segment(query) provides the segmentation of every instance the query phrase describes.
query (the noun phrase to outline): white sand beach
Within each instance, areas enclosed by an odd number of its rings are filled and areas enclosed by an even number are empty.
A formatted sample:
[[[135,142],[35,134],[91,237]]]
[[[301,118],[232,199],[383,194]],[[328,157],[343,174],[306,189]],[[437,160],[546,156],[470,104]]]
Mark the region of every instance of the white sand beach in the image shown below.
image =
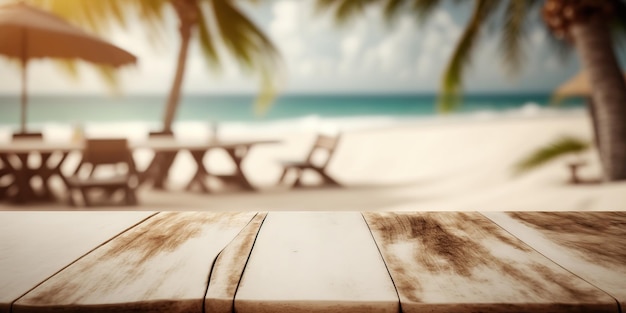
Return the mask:
[[[315,188],[294,190],[275,186],[282,171],[279,160],[305,158],[316,135],[312,127],[287,131],[267,127],[256,131],[243,131],[234,126],[219,132],[223,138],[280,139],[281,143],[254,147],[244,162],[243,169],[251,182],[261,190],[254,192],[225,191],[208,194],[186,191],[182,188],[195,172],[195,164],[187,152],[180,153],[172,168],[170,185],[167,191],[157,191],[146,185],[139,190],[140,207],[95,207],[96,210],[159,210],[262,211],[288,210],[301,211],[313,210],[330,211],[352,210],[365,211],[521,211],[529,210],[542,211],[626,210],[626,183],[568,185],[569,172],[565,165],[566,158],[518,177],[512,176],[512,167],[522,156],[562,135],[573,135],[591,139],[592,135],[588,118],[582,111],[524,116],[500,116],[496,118],[440,118],[427,120],[383,123],[374,128],[353,127],[344,129],[339,146],[329,166],[329,173],[344,184],[344,188]],[[589,163],[579,171],[583,179],[595,180],[600,176],[600,166],[594,151],[580,156]],[[62,210],[75,209],[63,203],[15,206],[4,203],[0,204],[1,210]],[[221,151],[213,151],[205,160],[211,168],[228,172],[233,166]],[[129,135],[131,140],[145,139],[145,131],[129,133],[120,128],[99,130],[93,127],[91,134]],[[177,137],[201,141],[208,136],[206,129],[178,128]],[[146,167],[151,155],[150,151],[137,151],[135,155],[139,169]],[[46,134],[47,138],[60,139],[68,133],[51,128]],[[66,162],[67,171],[71,171],[77,160],[75,155]],[[313,183],[317,178],[312,174],[305,177]],[[332,126],[317,124],[322,128]]]

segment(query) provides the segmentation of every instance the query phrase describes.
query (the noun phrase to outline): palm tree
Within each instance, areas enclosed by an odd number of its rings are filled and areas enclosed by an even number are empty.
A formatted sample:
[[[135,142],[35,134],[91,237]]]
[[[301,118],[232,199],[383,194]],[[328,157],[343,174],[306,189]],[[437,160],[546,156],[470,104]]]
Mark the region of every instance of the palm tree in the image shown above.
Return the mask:
[[[75,0],[29,0],[34,4],[51,11],[77,24],[85,26],[96,32],[105,32],[113,22],[125,27],[131,19],[139,17],[146,27],[150,38],[158,38],[166,25],[166,14],[168,9],[173,9],[178,20],[180,41],[176,71],[167,100],[163,118],[163,133],[171,133],[179,102],[189,48],[192,39],[198,39],[204,56],[211,67],[219,66],[220,56],[218,44],[219,39],[226,49],[245,70],[259,70],[261,80],[261,90],[257,99],[257,108],[264,109],[271,101],[275,93],[276,83],[275,79],[280,59],[279,55],[273,44],[237,6],[234,0],[99,0],[95,1]],[[109,72],[104,73],[110,78],[113,73]]]
[[[438,105],[439,110],[444,113],[454,110],[458,106],[462,92],[463,73],[483,32],[492,21],[497,20],[502,24],[500,46],[505,66],[510,73],[517,73],[523,58],[522,40],[526,29],[525,25],[540,4],[543,19],[545,24],[551,32],[553,41],[560,52],[566,47],[574,47],[584,68],[590,73],[592,92],[591,110],[595,116],[594,121],[597,125],[598,148],[604,171],[604,181],[626,180],[626,84],[620,70],[614,50],[612,30],[618,30],[617,34],[623,35],[626,28],[626,2],[622,0],[474,0],[471,16],[460,38],[445,70],[441,84]],[[333,10],[337,21],[344,22],[356,16],[368,5],[374,4],[383,6],[386,17],[391,20],[402,10],[411,9],[423,22],[444,0],[374,0],[362,1],[340,0],[317,0],[319,10]],[[468,2],[455,0],[455,5]]]
[[[515,174],[521,174],[535,169],[553,161],[570,155],[574,155],[578,156],[578,160],[572,160],[566,164],[570,171],[570,183],[577,184],[582,182],[578,175],[578,168],[586,164],[586,162],[580,158],[580,154],[584,153],[591,148],[591,143],[587,140],[571,136],[563,136],[534,151],[520,160],[515,165]]]

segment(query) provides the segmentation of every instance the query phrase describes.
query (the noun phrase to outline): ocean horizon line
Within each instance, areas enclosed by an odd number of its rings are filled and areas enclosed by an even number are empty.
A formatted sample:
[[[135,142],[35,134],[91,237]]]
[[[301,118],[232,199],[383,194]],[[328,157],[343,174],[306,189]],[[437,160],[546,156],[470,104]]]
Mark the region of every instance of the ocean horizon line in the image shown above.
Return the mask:
[[[406,96],[429,97],[437,97],[440,93],[428,91],[391,91],[387,92],[381,91],[300,91],[291,91],[289,92],[279,93],[275,96],[279,98],[283,96],[372,96]],[[29,93],[27,97],[97,97],[118,98],[139,96],[160,97],[167,97],[168,93],[146,92],[121,92],[118,94],[111,94],[107,92],[58,92],[44,92],[42,93]],[[484,96],[547,96],[551,95],[554,91],[546,90],[531,90],[529,91],[481,91],[465,92],[461,97]],[[194,97],[201,96],[229,96],[256,97],[259,93],[247,92],[186,92],[180,95],[184,98],[188,96]],[[21,97],[21,92],[12,93],[0,92],[0,97],[5,98],[17,98]]]
[[[276,99],[268,109],[261,114],[254,107],[254,96],[246,95],[185,95],[181,99],[176,119],[181,120],[208,119],[218,121],[228,121],[251,122],[261,120],[283,120],[317,115],[323,118],[337,118],[363,116],[377,116],[410,117],[439,115],[436,94],[350,95],[328,95],[316,94],[314,95],[284,95]],[[113,99],[106,97],[89,95],[79,96],[45,96],[41,95],[29,97],[27,120],[29,123],[38,122],[69,122],[81,120],[88,122],[131,121],[160,121],[164,113],[165,99],[160,96],[151,95],[143,96],[131,96]],[[568,99],[559,106],[551,104],[549,94],[517,94],[509,95],[478,94],[465,96],[455,113],[469,114],[489,112],[505,112],[513,110],[533,111],[549,108],[559,109],[584,107],[584,102],[576,99]],[[19,122],[20,112],[20,100],[14,96],[9,98],[0,98],[0,124],[11,124]]]

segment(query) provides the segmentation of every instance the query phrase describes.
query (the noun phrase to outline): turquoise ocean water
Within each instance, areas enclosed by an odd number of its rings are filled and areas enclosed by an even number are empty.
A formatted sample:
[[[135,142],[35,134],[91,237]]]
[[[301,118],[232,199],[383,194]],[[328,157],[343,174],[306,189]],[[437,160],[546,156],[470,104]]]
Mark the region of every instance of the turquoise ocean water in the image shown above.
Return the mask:
[[[435,95],[324,95],[285,95],[278,97],[267,113],[263,115],[256,115],[253,107],[254,95],[187,95],[182,98],[181,105],[178,112],[177,121],[238,122],[249,123],[299,119],[314,116],[321,119],[333,119],[366,117],[385,117],[402,119],[437,115]],[[34,95],[29,98],[28,125],[39,125],[47,123],[136,122],[134,121],[156,123],[162,119],[166,97],[162,95],[126,96],[118,97],[96,96],[56,95],[50,96]],[[460,115],[484,112],[496,113],[501,112],[509,112],[526,108],[560,110],[580,109],[584,107],[584,101],[580,99],[569,99],[557,107],[549,107],[549,94],[518,94],[496,95],[465,95],[461,109],[454,114]],[[14,126],[19,124],[20,100],[16,94],[12,96],[0,96],[0,125]]]

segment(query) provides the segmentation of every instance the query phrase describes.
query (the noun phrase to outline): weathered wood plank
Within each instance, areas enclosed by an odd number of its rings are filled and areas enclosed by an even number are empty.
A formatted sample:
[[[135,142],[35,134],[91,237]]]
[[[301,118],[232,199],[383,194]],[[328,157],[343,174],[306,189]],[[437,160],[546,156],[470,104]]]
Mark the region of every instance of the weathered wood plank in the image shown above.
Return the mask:
[[[96,247],[155,213],[151,212],[0,212],[0,313],[9,312],[11,303],[35,286]]]
[[[238,313],[289,312],[293,313],[306,312],[398,312],[398,299],[390,278],[365,222],[359,212],[273,212],[268,214],[259,233],[235,298],[235,308]]]
[[[621,303],[622,309],[626,308],[626,212],[514,212],[509,213],[489,212],[484,215],[555,262],[582,278],[608,293]]]
[[[610,296],[573,275],[529,247],[478,213],[442,212],[408,212],[404,213],[364,213],[392,277],[399,295],[403,312],[601,312],[617,312],[617,306]]]
[[[245,268],[257,235],[263,222],[268,213],[259,213],[221,253],[217,258],[215,264],[211,273],[207,293],[205,297],[205,311],[212,313],[233,313],[235,295]]]
[[[257,214],[253,212],[233,213],[189,212],[167,212],[160,213],[109,242],[59,273],[17,301],[14,306],[15,312],[51,312],[61,309],[68,312],[108,312],[121,311],[180,312],[201,312],[210,269],[217,255],[250,221]]]

